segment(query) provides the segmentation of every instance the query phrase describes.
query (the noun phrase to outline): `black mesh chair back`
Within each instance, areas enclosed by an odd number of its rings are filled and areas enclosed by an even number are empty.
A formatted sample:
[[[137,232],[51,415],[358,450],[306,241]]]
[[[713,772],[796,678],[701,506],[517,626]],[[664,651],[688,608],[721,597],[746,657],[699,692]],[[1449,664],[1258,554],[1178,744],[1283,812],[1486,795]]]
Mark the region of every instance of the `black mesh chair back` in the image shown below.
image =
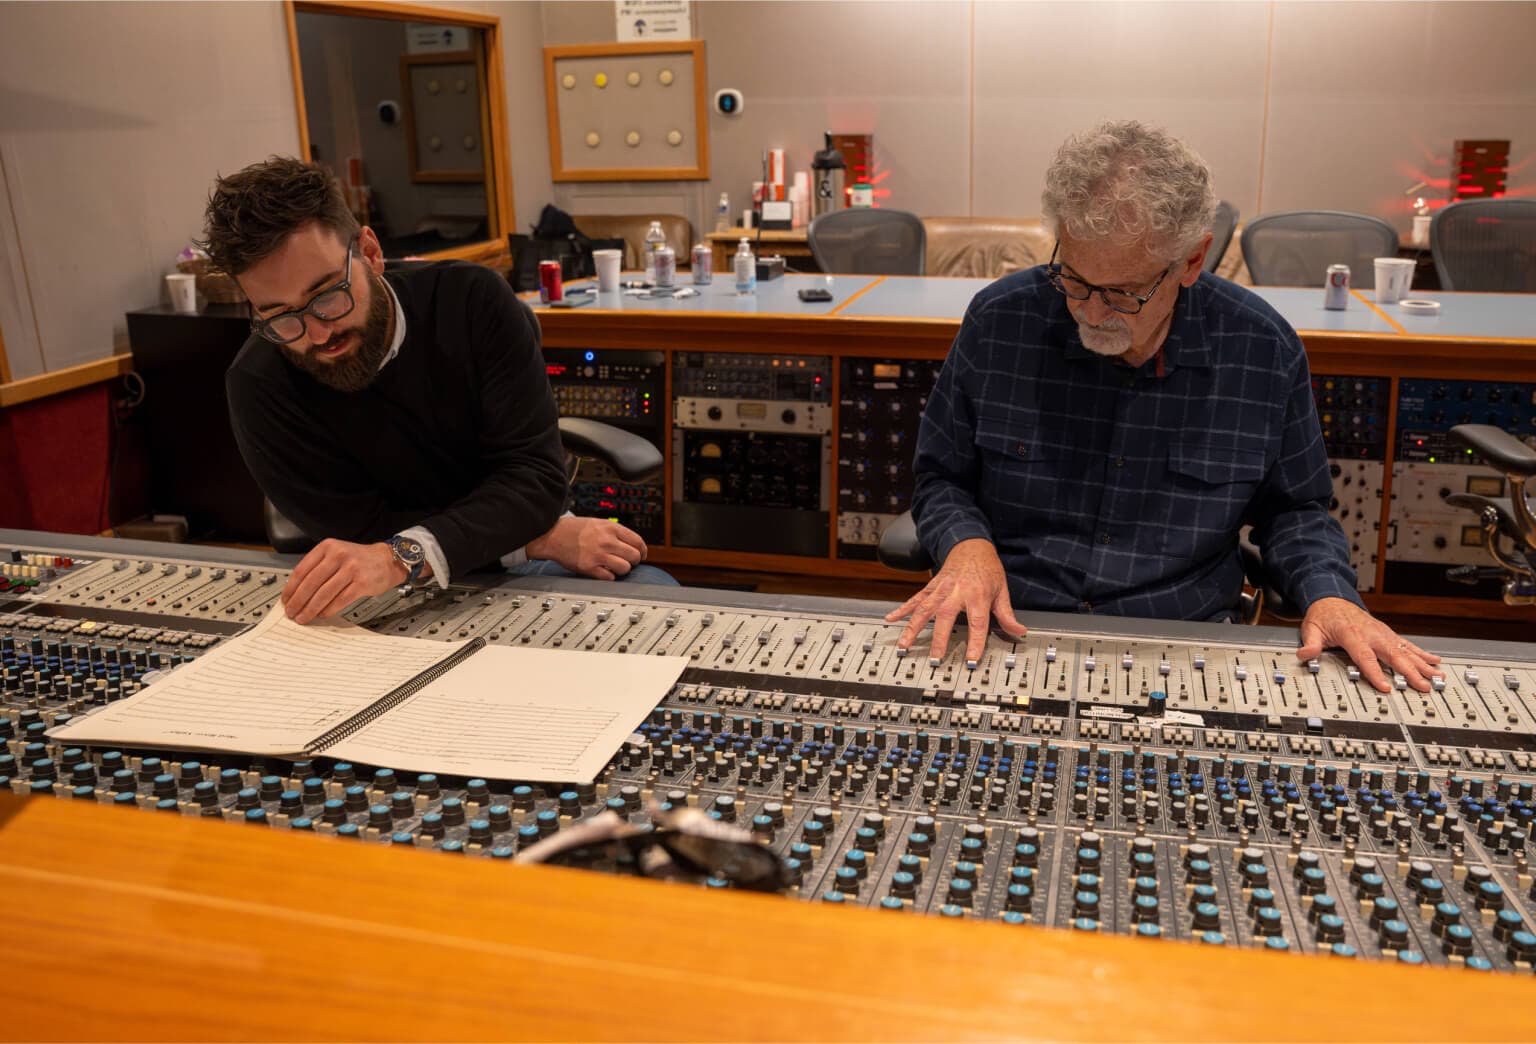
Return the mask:
[[[1212,228],[1212,242],[1202,267],[1203,272],[1215,273],[1230,244],[1235,227],[1240,215],[1238,209],[1222,199],[1218,204]]]
[[[927,234],[920,218],[908,212],[888,209],[850,208],[830,212],[815,219],[809,228],[808,239],[814,259],[823,272],[871,275],[924,275]]]
[[[1430,247],[1442,289],[1460,291],[1536,293],[1536,199],[1499,199],[1458,201],[1437,212],[1430,226]]]
[[[1343,263],[1351,269],[1351,286],[1360,289],[1374,288],[1374,257],[1396,257],[1399,236],[1387,222],[1369,215],[1334,211],[1297,211],[1263,215],[1246,224],[1241,237],[1242,254],[1255,286],[1323,287],[1328,266]]]

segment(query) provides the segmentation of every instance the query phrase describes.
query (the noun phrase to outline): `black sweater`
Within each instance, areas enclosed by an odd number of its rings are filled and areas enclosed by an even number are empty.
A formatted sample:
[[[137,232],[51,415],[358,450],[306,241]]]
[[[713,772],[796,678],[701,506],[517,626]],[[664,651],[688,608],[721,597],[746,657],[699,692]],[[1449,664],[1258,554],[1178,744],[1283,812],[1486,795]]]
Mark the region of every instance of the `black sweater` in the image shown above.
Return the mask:
[[[310,536],[371,543],[416,525],[424,525],[439,542],[452,576],[490,563],[549,530],[565,505],[566,481],[555,406],[543,362],[537,321],[504,280],[487,268],[459,261],[418,265],[385,275],[405,314],[406,337],[397,355],[366,390],[350,393],[330,389],[290,365],[276,346],[253,334],[227,371],[226,384],[233,432],[249,470],[273,504]]]

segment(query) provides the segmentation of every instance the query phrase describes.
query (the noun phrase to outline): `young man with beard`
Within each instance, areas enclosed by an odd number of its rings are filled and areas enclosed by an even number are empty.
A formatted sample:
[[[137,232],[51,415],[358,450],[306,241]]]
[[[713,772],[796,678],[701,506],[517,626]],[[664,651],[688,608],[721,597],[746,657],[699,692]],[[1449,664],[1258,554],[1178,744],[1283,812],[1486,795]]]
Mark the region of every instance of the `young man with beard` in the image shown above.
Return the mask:
[[[941,568],[926,587],[887,618],[911,620],[897,644],[905,648],[932,619],[932,654],[942,656],[960,611],[971,621],[966,656],[981,657],[990,614],[1009,634],[1024,634],[1012,607],[1198,620],[1232,620],[1243,582],[1237,534],[1248,523],[1286,597],[1305,610],[1298,658],[1316,658],[1324,647],[1342,647],[1377,690],[1391,690],[1377,659],[1426,692],[1438,660],[1369,615],[1359,597],[1344,535],[1327,510],[1333,490],[1303,346],[1289,325],[1257,295],[1202,271],[1216,205],[1209,170],[1192,150],[1166,133],[1129,121],[1106,123],[1063,144],[1047,173],[1041,211],[1059,240],[1050,263],[1000,279],[973,299],[922,419],[915,461],[914,517],[922,544]]]
[[[517,570],[674,583],[664,572],[641,564],[648,549],[637,533],[608,520],[564,516],[566,477],[554,403],[539,349],[539,330],[532,312],[490,268],[459,262],[421,264],[384,275],[384,255],[373,231],[356,223],[334,178],[324,168],[277,156],[217,181],[206,211],[207,248],[212,263],[235,278],[253,306],[252,334],[225,376],[232,426],[246,464],[274,506],[320,543],[298,564],[281,596],[287,614],[301,624],[336,615],[357,600],[421,578],[446,586],[450,578],[499,560]]]

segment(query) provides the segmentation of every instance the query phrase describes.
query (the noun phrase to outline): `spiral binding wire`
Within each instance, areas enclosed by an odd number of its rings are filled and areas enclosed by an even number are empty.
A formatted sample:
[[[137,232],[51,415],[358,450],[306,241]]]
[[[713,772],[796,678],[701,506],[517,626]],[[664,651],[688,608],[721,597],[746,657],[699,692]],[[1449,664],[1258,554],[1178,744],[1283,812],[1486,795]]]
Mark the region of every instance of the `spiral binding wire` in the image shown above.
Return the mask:
[[[487,644],[484,636],[477,636],[450,655],[379,698],[367,707],[332,728],[310,743],[302,752],[304,756],[314,756],[362,729],[457,666],[474,653]]]

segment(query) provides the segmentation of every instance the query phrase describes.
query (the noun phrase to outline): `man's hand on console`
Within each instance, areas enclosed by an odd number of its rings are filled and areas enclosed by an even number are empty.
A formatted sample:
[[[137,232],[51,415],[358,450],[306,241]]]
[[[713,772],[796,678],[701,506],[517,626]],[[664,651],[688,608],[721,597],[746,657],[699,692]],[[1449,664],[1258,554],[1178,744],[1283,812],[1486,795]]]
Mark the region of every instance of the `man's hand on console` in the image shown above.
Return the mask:
[[[398,561],[387,543],[359,544],[327,538],[305,555],[291,575],[281,594],[281,601],[288,616],[300,625],[338,615],[357,600],[382,593],[403,583],[407,574],[406,567]],[[423,575],[431,575],[429,565]]]
[[[1340,647],[1360,671],[1363,678],[1381,692],[1391,692],[1391,680],[1382,670],[1381,663],[1402,675],[1415,690],[1426,692],[1431,689],[1431,676],[1443,676],[1443,672],[1432,668],[1441,661],[1439,657],[1398,636],[1392,629],[1355,604],[1343,598],[1329,597],[1319,599],[1310,605],[1300,627],[1302,645],[1296,653],[1302,662],[1318,657],[1326,647]]]
[[[911,616],[910,622],[897,641],[898,648],[907,650],[928,621],[934,621],[930,657],[941,658],[945,655],[953,627],[960,612],[964,611],[968,621],[967,662],[979,662],[986,645],[989,618],[994,615],[1003,631],[1020,638],[1028,630],[1015,618],[1009,596],[1005,570],[991,542],[980,538],[961,541],[952,548],[939,571],[924,588],[884,618],[889,623]]]
[[[613,580],[630,572],[633,566],[647,558],[648,550],[643,539],[635,532],[620,524],[606,519],[572,516],[564,516],[545,534],[528,543],[525,550],[530,558],[553,560],[572,572],[600,580]]]

